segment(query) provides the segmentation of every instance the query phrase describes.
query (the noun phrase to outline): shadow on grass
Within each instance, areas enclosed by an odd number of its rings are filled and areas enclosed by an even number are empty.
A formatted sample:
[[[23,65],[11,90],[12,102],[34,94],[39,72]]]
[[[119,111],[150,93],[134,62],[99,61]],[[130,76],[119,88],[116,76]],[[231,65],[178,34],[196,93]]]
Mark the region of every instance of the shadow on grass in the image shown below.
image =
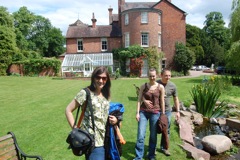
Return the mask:
[[[131,160],[135,158],[135,148],[136,142],[128,142],[124,145],[122,145],[122,154],[121,159]],[[146,145],[144,145],[144,149],[145,153],[143,159],[145,159],[148,150],[148,146]]]
[[[128,97],[128,100],[131,101],[137,101],[137,97]]]

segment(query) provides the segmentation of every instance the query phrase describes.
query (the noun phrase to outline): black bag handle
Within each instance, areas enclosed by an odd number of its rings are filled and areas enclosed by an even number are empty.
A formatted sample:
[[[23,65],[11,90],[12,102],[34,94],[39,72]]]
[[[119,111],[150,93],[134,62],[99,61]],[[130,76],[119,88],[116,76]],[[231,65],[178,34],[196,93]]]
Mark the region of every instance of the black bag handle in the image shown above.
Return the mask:
[[[89,106],[91,114],[91,118],[92,122],[93,130],[95,133],[95,126],[93,112],[92,103],[89,89],[88,88],[84,88],[84,89],[86,92],[86,103],[84,107],[85,107]],[[75,126],[77,121],[80,108],[80,107],[79,105],[77,112],[74,123],[74,127]],[[83,109],[82,114],[84,114],[85,110],[86,109]]]
[[[92,103],[89,89],[87,88],[83,89],[86,91],[87,95],[87,101],[86,99],[87,102],[86,107],[89,106],[91,114],[91,118],[92,122],[93,130],[95,133],[95,125],[93,113]]]

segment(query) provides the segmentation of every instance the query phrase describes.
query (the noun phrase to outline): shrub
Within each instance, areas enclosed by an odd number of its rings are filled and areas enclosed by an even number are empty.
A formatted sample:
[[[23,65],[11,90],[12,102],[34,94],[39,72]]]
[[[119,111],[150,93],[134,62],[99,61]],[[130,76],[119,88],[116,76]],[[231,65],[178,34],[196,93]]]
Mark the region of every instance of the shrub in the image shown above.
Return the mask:
[[[232,85],[231,79],[227,76],[218,76],[214,75],[216,76],[211,76],[208,82],[208,83],[213,84],[215,84],[218,90],[221,92],[224,90],[229,90]]]
[[[179,72],[183,72],[185,76],[186,75],[187,75],[188,70],[190,69],[195,62],[195,56],[194,52],[193,52],[182,43],[178,42],[177,42],[175,46],[176,50],[176,53],[173,60],[174,61],[174,65],[175,69]]]
[[[184,76],[184,73],[183,72],[171,71],[171,77],[180,77]],[[186,74],[189,75],[189,72]]]
[[[231,77],[231,81],[233,85],[240,86],[240,76],[238,75],[233,76]]]
[[[55,58],[45,58],[43,59],[33,59],[21,61],[14,62],[14,64],[22,64],[24,67],[24,75],[31,76],[38,76],[39,73],[43,70],[49,68],[53,68],[53,69],[56,75],[59,71],[61,66],[61,61]]]
[[[157,72],[158,75],[160,71],[159,68],[160,70],[160,62],[159,64],[160,58],[161,60],[164,56],[164,53],[163,52],[159,52],[157,47],[156,46],[152,46],[145,50],[147,56],[148,62],[149,69],[150,68],[155,68]]]
[[[120,76],[120,69],[118,67],[115,72],[115,79],[118,79]]]
[[[185,99],[187,100],[183,100],[183,103],[185,107],[189,108],[192,103],[192,100],[190,99]]]
[[[10,76],[14,76],[18,77],[22,76],[18,73],[14,73],[14,72],[10,74]]]
[[[225,102],[223,101],[217,106],[216,107],[216,103],[221,94],[221,93],[217,85],[216,84],[204,83],[203,84],[197,85],[192,87],[192,89],[190,92],[192,99],[193,97],[194,104],[195,102],[197,112],[201,113],[204,116],[210,118],[214,117],[215,118],[222,116],[223,116],[227,106]]]
[[[112,69],[109,65],[107,68],[110,76],[112,76],[113,72],[112,73]]]

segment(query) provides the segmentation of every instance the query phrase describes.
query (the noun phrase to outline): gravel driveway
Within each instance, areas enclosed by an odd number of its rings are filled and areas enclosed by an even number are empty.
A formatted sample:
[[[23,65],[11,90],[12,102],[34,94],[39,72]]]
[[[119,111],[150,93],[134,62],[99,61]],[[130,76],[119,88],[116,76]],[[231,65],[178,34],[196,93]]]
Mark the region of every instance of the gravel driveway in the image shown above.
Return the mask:
[[[206,73],[202,71],[196,71],[190,70],[189,73],[190,71],[190,76],[188,77],[198,77],[202,75],[213,75],[216,73]]]

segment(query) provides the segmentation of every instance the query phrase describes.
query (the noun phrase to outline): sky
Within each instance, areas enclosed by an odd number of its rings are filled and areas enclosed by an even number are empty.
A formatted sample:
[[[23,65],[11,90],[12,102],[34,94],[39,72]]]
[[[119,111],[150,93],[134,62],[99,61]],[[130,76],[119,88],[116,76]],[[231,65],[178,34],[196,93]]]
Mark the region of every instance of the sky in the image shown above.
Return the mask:
[[[0,6],[6,7],[10,13],[18,11],[20,7],[25,6],[27,7],[27,9],[36,15],[40,15],[46,18],[48,18],[53,26],[60,29],[65,37],[67,31],[68,25],[74,23],[78,18],[84,23],[90,25],[92,24],[92,14],[94,13],[95,17],[97,20],[97,25],[109,25],[108,12],[108,8],[111,7],[113,8],[113,14],[117,14],[118,10],[118,0],[0,0]],[[192,25],[203,28],[205,19],[206,20],[205,16],[209,13],[214,11],[222,13],[225,22],[225,26],[228,27],[231,12],[231,8],[232,0],[171,0],[172,3],[179,8],[187,13],[186,19],[186,23]],[[125,2],[157,2],[160,0],[125,0]]]

